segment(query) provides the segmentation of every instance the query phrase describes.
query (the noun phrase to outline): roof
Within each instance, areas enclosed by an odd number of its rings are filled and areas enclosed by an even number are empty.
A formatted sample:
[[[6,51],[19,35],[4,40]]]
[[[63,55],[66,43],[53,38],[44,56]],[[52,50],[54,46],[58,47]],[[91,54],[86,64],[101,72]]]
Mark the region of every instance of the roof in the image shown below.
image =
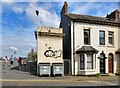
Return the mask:
[[[93,16],[87,15],[76,14],[66,13],[65,15],[71,19],[71,20],[85,22],[86,23],[90,23],[103,24],[107,25],[109,22],[109,26],[111,24],[113,26],[120,26],[120,21],[116,21],[113,19],[106,18],[102,17]]]
[[[83,46],[77,50],[76,53],[89,53],[87,52],[92,53],[97,53],[99,51],[91,46]]]
[[[120,53],[120,48],[115,52],[116,53]]]

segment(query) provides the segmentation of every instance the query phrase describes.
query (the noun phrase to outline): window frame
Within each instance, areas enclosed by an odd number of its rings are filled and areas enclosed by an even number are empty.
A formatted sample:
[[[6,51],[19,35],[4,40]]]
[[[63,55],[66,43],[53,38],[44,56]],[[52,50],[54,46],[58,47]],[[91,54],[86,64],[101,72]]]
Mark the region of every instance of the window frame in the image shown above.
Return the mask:
[[[83,30],[84,38],[84,45],[90,45],[91,43],[90,38],[91,40],[90,29],[85,29]],[[85,36],[85,31],[86,31],[90,34],[87,36]],[[86,38],[88,38],[88,43],[86,43]]]
[[[85,70],[85,54],[80,54],[80,70]],[[84,60],[81,60],[82,59]],[[81,65],[81,63],[82,63],[82,64]],[[82,65],[84,66],[81,66]],[[81,68],[82,67],[84,68]]]
[[[114,45],[114,32],[112,31],[108,31],[108,44],[110,45]],[[112,43],[110,43],[110,38],[112,38]],[[110,35],[111,32],[112,35]]]
[[[89,69],[93,69],[93,54],[87,54],[87,67],[88,71]],[[88,55],[90,55],[92,57],[91,60],[92,61],[88,61]],[[91,62],[91,68],[88,68],[88,63],[90,64]]]
[[[105,45],[105,31],[103,30],[99,30],[99,45],[104,45]],[[103,32],[104,33],[104,37],[102,37],[100,36],[100,32]],[[101,42],[101,38],[103,38],[104,39],[104,43],[102,44]]]

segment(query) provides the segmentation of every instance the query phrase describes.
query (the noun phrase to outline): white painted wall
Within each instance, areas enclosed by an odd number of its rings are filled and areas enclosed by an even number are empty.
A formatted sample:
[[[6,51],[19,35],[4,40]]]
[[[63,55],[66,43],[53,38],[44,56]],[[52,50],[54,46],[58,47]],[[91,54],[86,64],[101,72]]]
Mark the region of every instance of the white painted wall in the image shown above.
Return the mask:
[[[64,41],[64,53],[65,51],[64,56],[65,58],[64,59],[68,58],[71,59],[72,74],[74,74],[74,63],[73,52],[74,54],[73,49],[73,43],[75,43],[75,51],[83,46],[84,46],[84,42],[83,29],[86,28],[91,28],[91,32],[90,30],[91,36],[91,46],[97,49],[98,50],[99,50],[98,54],[96,55],[96,68],[95,73],[99,73],[100,72],[99,59],[97,57],[99,57],[99,56],[102,51],[103,50],[106,55],[107,58],[109,53],[113,53],[114,55],[114,73],[116,73],[117,59],[116,61],[117,57],[115,56],[115,52],[118,48],[119,47],[120,49],[120,41],[118,41],[118,39],[120,40],[120,28],[119,31],[119,36],[118,33],[118,27],[112,26],[103,25],[91,24],[85,23],[75,22],[75,42],[73,42],[73,21],[68,18],[68,17],[64,15],[66,14],[61,14],[61,27],[62,27],[65,34]],[[105,30],[105,45],[103,46],[99,45],[99,30]],[[109,46],[108,41],[108,31],[113,31],[114,33],[114,46]],[[75,69],[78,70],[79,70],[79,55],[78,57],[75,53]],[[108,57],[106,60],[106,73],[108,73]],[[70,30],[71,28],[71,35],[69,35],[70,33],[69,28],[69,24],[71,25]],[[75,74],[80,73],[77,71],[75,71]],[[87,73],[85,74],[87,74],[91,73],[89,72]],[[66,53],[67,51],[67,55]]]
[[[118,28],[118,48],[120,48],[120,28]]]
[[[52,63],[50,64],[55,63],[63,63],[63,47],[62,49],[63,45],[62,42],[63,42],[62,38],[63,40],[63,37],[49,36],[39,36],[38,39],[38,56],[37,61],[38,65],[40,63]],[[57,50],[61,50],[61,56],[57,58],[51,57],[46,57],[44,54],[45,51],[48,50],[48,46],[49,48],[50,46],[53,51]],[[52,33],[61,33],[62,35],[62,28],[40,28],[39,27],[38,32],[48,32],[49,29]]]
[[[98,54],[95,56],[98,57],[102,51],[103,50],[106,55],[107,58],[109,53],[113,53],[114,55],[115,56],[115,51],[118,49],[118,28],[116,27],[111,26],[97,25],[93,24],[81,23],[76,22],[75,25],[75,50],[76,50],[80,48],[84,45],[84,38],[83,29],[86,28],[91,28],[90,31],[91,35],[90,33],[91,38],[89,39],[91,39],[91,43],[90,45],[96,49],[99,50]],[[105,45],[99,45],[99,30],[104,30],[105,32]],[[114,46],[109,46],[108,41],[108,31],[113,31],[114,33]],[[95,73],[99,73],[100,72],[99,69],[99,60],[100,59],[96,58],[96,67],[97,65]],[[116,73],[116,65],[117,67],[116,57],[115,57],[114,58],[114,73]],[[106,60],[106,73],[108,73],[108,57]],[[79,68],[79,64],[77,63],[75,63],[75,68],[77,69]],[[73,34],[73,29],[70,30],[72,30],[71,33],[71,37],[72,35],[71,39],[71,41],[73,36],[72,32]],[[77,56],[76,58],[77,62],[79,62],[79,58]],[[86,74],[90,74],[88,73],[90,72],[86,73]],[[71,27],[72,29],[72,24]],[[76,73],[77,75],[77,72]]]

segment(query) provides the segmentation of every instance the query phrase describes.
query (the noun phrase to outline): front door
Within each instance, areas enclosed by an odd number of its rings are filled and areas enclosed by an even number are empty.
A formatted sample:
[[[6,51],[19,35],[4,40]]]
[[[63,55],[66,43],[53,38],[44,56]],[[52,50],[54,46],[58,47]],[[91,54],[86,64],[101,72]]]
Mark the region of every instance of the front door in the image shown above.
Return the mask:
[[[100,61],[100,74],[105,74],[105,58],[101,58]]]
[[[113,73],[113,56],[112,58],[108,58],[108,67],[109,73]]]

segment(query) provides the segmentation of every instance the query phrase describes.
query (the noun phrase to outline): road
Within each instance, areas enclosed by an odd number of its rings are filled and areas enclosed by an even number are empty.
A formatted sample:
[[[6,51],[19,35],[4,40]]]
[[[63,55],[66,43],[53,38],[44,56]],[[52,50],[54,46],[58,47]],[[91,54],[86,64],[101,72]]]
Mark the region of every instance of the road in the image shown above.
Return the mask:
[[[17,80],[7,80],[3,81],[3,84],[1,85],[6,86],[108,86],[113,85],[111,86],[115,85],[119,85],[115,82],[116,83],[111,82],[99,81],[45,81],[31,80],[19,80],[21,81]]]
[[[2,79],[0,81],[2,82],[2,86],[68,86],[66,87],[75,86],[111,86],[115,85],[114,86],[118,85],[118,77],[114,76],[110,77],[100,77],[102,78],[93,77],[89,78],[91,77],[85,78],[87,77],[80,77],[68,76],[60,77],[62,76],[54,77],[39,77],[35,75],[31,75],[31,74],[27,72],[23,72],[19,70],[11,70],[11,66],[6,66],[6,68],[3,64],[2,69]],[[17,62],[15,62],[14,65],[14,67],[17,66]]]

